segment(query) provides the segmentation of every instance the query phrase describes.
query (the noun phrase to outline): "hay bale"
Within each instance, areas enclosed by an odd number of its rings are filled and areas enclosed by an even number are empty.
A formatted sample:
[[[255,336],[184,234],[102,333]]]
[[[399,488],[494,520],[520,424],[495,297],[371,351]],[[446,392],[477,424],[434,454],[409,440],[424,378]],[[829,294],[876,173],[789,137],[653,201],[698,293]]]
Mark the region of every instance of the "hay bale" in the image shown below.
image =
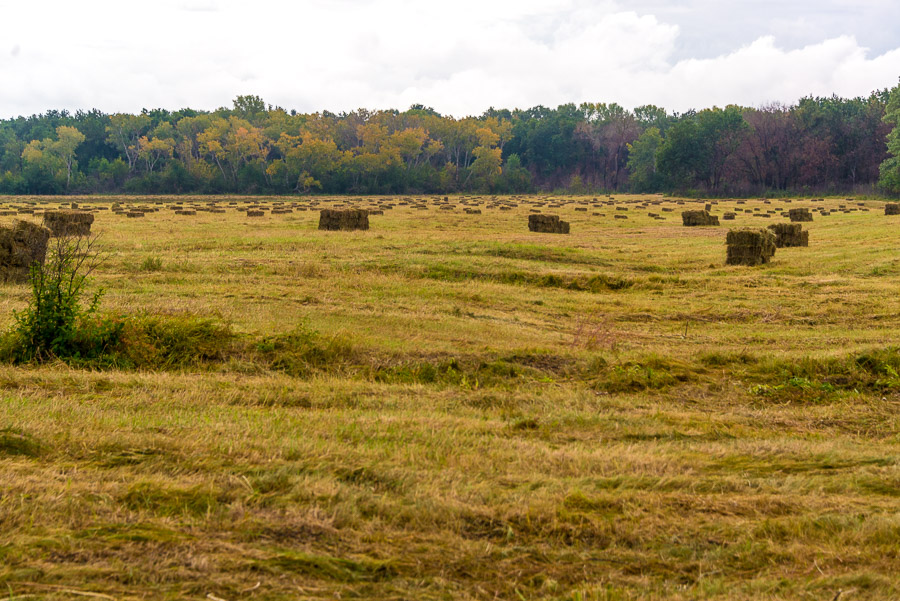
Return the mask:
[[[11,226],[0,227],[0,281],[23,282],[28,280],[31,266],[35,263],[44,264],[48,243],[51,234],[50,230],[30,222],[18,221]]]
[[[55,237],[64,236],[88,236],[91,232],[91,225],[94,220],[94,215],[90,213],[79,211],[47,211],[43,216],[43,224],[51,231],[51,235]]]
[[[719,221],[717,216],[711,215],[705,210],[690,210],[682,212],[683,226],[719,226]]]
[[[334,210],[336,209],[322,209],[320,212],[320,217],[318,229],[326,231],[342,231],[365,230],[369,230],[369,211],[358,209]]]
[[[44,227],[48,228],[52,236],[91,236],[91,224],[94,223],[94,217],[91,213],[87,213],[82,211],[47,211],[44,215]]]
[[[788,211],[791,222],[809,222],[813,221],[812,214],[808,208],[793,208]]]
[[[732,212],[727,212],[723,214],[723,219],[726,220],[735,220],[736,217],[736,213]]]
[[[555,215],[533,214],[529,216],[528,225],[529,231],[543,233],[570,234],[570,223],[560,220],[559,216]]]
[[[144,217],[144,213],[141,211],[129,211],[125,213],[125,214],[127,218],[140,218]]]
[[[884,215],[900,215],[900,203],[885,203],[885,210]]]
[[[740,230],[730,230],[726,237],[727,252],[726,265],[744,265],[753,266],[768,263],[774,255],[776,250],[775,236],[772,232],[762,229],[744,229]]]
[[[248,210],[246,213],[247,217],[260,217],[265,215],[265,212],[261,210]]]
[[[809,237],[809,232],[802,230],[803,225],[792,223],[781,223],[768,226],[768,229],[774,233],[776,246],[777,248],[794,247],[808,247]]]
[[[196,215],[196,210],[186,209],[182,209],[184,210],[175,210],[174,213],[176,215],[180,215],[191,216]]]

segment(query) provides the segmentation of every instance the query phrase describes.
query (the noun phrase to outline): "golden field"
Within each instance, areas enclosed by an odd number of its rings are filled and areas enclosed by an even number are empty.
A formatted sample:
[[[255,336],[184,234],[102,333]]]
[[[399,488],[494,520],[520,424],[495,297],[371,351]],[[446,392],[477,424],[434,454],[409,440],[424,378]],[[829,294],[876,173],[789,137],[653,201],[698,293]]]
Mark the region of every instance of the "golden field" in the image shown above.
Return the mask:
[[[162,368],[73,366],[60,362],[0,368],[0,599],[425,599],[888,599],[900,597],[900,254],[900,217],[884,216],[883,200],[719,200],[711,212],[741,211],[718,227],[682,227],[680,212],[710,202],[653,197],[449,197],[448,201],[389,198],[89,197],[64,199],[97,210],[93,226],[106,259],[93,276],[91,290],[104,289],[101,307],[108,314],[215,323],[222,344]],[[724,266],[728,227],[766,227],[797,206],[815,209],[808,248],[779,248],[771,264],[755,268]],[[381,209],[366,232],[318,232],[318,209],[338,205]],[[29,299],[28,285],[0,284],[0,325],[8,328]],[[526,216],[536,209],[571,222],[570,235],[529,233]],[[0,207],[57,208],[61,199],[5,197]],[[136,219],[107,210],[113,205],[159,209]],[[226,211],[174,215],[174,202]],[[248,205],[294,211],[247,217]]]

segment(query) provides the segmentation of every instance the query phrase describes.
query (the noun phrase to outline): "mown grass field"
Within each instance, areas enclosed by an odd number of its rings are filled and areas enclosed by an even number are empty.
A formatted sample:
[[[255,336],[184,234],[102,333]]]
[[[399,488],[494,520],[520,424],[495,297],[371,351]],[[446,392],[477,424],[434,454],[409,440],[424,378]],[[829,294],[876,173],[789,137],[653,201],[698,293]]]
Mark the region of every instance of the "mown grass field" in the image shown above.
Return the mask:
[[[698,207],[666,199],[661,205],[638,206],[663,197],[570,198],[559,208],[541,208],[571,222],[570,236],[527,231],[528,197],[511,210],[488,209],[489,197],[467,201],[483,213],[402,206],[371,216],[369,232],[317,232],[317,211],[248,217],[233,206],[225,212],[180,216],[159,204],[160,211],[132,219],[99,210],[93,227],[108,255],[91,288],[105,290],[102,307],[110,313],[202,324],[196,348],[165,369],[0,365],[0,599],[894,599],[900,597],[900,218],[883,215],[883,202],[865,201],[867,210],[814,215],[809,248],[778,249],[773,262],[760,268],[726,267],[724,238],[729,227],[762,226],[785,219],[742,212],[719,227],[681,227],[680,210]],[[712,210],[860,209],[857,201],[720,201]],[[0,285],[0,327],[12,325],[12,313],[28,301],[28,286]],[[173,203],[176,199],[77,199],[84,206]],[[177,199],[226,206],[246,199]],[[26,199],[5,197],[0,204],[24,206]],[[377,199],[342,199],[366,208]]]

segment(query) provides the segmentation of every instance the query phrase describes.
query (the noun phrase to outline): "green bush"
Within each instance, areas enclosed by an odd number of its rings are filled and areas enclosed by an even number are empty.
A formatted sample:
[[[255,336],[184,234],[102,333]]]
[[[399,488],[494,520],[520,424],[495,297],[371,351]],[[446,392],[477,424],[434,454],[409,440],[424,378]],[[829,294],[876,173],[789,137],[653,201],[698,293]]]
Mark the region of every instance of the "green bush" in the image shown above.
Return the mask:
[[[100,262],[100,256],[96,248],[97,237],[68,236],[55,238],[45,263],[33,263],[30,273],[31,298],[27,307],[21,312],[14,313],[14,327],[3,336],[0,346],[0,358],[17,362],[42,361],[55,358],[76,360],[99,358],[118,343],[123,328],[123,321],[98,315],[98,308],[102,290],[97,291],[86,305],[82,302],[89,275]]]

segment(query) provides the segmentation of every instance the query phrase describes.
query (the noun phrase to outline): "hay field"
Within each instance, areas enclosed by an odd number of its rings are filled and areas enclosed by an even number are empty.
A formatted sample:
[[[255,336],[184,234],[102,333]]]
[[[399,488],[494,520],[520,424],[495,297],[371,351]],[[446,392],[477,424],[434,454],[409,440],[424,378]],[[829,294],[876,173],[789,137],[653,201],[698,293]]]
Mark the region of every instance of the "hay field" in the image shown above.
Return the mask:
[[[884,202],[825,199],[718,201],[711,213],[737,212],[719,227],[682,227],[680,212],[706,203],[651,196],[573,197],[429,198],[65,198],[96,210],[94,225],[108,258],[93,280],[105,290],[102,309],[117,314],[212,318],[244,343],[209,358],[166,370],[80,370],[61,364],[19,367],[0,365],[0,599],[567,599],[890,599],[900,597],[900,234],[900,217],[884,216]],[[724,265],[728,227],[765,227],[799,206],[814,209],[808,248],[779,248],[771,264],[753,268]],[[339,206],[383,209],[362,232],[317,231],[318,209]],[[302,366],[258,359],[286,331],[306,335]],[[61,200],[0,197],[0,221],[28,218]],[[29,299],[27,285],[0,285],[0,327]],[[572,225],[569,236],[528,232],[531,211],[558,215]],[[156,209],[133,219],[113,207]]]

